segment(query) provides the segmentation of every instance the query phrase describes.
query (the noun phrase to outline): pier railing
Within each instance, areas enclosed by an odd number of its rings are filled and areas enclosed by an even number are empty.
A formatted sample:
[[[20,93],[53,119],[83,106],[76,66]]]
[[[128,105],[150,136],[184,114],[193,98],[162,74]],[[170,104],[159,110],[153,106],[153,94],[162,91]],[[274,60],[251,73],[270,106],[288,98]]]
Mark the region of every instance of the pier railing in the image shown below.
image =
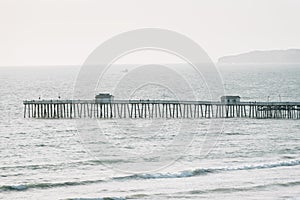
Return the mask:
[[[24,117],[33,118],[46,118],[50,119],[69,118],[229,118],[236,117],[259,118],[295,119],[300,119],[300,102],[248,102],[226,103],[218,101],[187,101],[165,100],[114,100],[110,101],[88,100],[28,100],[23,101],[24,107]]]

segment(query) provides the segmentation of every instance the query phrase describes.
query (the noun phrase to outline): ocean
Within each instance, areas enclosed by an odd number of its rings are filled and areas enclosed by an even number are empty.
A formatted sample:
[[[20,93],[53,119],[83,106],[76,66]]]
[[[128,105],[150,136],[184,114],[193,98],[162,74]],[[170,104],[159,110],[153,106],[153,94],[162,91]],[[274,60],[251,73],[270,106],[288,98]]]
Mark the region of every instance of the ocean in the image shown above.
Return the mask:
[[[23,100],[40,99],[72,99],[77,76],[80,66],[33,66],[29,67],[0,67],[0,139],[0,199],[231,199],[300,199],[300,120],[276,119],[249,119],[245,118],[211,119],[109,119],[97,120],[98,128],[86,126],[86,132],[78,131],[78,121],[74,119],[34,119],[23,118]],[[262,65],[218,65],[224,88],[226,94],[241,96],[241,101],[300,101],[300,65]],[[175,97],[171,90],[158,84],[148,84],[137,87],[133,78],[127,75],[134,71],[130,64],[122,67],[117,66],[106,75],[95,92],[111,92],[118,95],[114,98],[152,99],[170,99]],[[182,64],[174,67],[179,75],[193,85],[195,95],[200,100],[217,99],[213,88],[205,88],[205,80],[198,77],[194,72]],[[211,124],[222,124],[222,132],[215,131]],[[174,81],[172,77],[162,76],[160,80],[170,79]],[[180,90],[189,99],[188,91]],[[118,85],[120,79],[125,80]],[[134,92],[128,95],[129,90]]]

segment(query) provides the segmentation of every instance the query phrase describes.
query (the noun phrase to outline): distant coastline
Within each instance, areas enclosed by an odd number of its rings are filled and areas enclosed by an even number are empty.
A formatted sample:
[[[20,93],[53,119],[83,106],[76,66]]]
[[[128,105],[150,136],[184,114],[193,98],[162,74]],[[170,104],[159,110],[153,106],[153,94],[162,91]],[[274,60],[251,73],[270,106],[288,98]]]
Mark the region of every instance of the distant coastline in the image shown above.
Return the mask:
[[[257,63],[264,64],[300,64],[300,49],[290,49],[286,50],[278,50],[258,51],[253,51],[236,55],[224,56],[218,59],[218,63],[221,64],[259,64]]]

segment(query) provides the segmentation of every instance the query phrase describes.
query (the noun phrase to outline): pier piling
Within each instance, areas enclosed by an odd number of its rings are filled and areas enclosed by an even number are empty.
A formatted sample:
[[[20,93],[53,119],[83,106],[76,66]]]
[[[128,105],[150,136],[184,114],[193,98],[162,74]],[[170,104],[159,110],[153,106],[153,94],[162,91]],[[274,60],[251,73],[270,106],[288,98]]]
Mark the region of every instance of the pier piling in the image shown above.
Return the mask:
[[[300,119],[300,102],[247,102],[227,103],[216,101],[182,101],[160,100],[115,100],[108,102],[101,102],[93,100],[33,100],[31,101],[24,101],[24,118],[66,119],[79,118],[102,118],[106,119],[111,118],[242,118],[275,119]]]

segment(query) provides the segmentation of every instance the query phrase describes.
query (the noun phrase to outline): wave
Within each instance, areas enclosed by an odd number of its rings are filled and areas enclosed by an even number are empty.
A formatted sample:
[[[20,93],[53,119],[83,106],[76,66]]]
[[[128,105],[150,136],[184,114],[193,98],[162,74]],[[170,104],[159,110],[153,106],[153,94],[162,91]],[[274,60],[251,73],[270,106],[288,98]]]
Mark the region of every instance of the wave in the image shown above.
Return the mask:
[[[251,135],[248,133],[234,132],[225,132],[222,134],[226,135],[230,135],[228,136],[234,135],[232,136],[239,135]]]
[[[228,171],[250,170],[259,169],[269,169],[273,168],[282,167],[295,166],[300,165],[300,160],[292,160],[294,161],[289,161],[267,164],[253,165],[249,165],[238,167],[233,167],[213,168],[206,168],[208,169],[203,168],[191,170],[182,171],[178,173],[163,173],[143,174],[137,174],[126,176],[112,178],[116,180],[137,179],[153,179],[174,178],[186,178],[195,176],[206,175],[212,173],[214,173]]]
[[[205,175],[212,173],[217,173],[229,171],[249,170],[260,169],[268,169],[280,167],[284,167],[295,166],[300,165],[300,160],[294,160],[292,161],[288,161],[268,164],[252,165],[237,167],[210,168],[205,169],[205,168],[196,169],[192,170],[187,170],[176,173],[163,173],[141,174],[137,174],[126,176],[114,177],[110,179],[106,180],[105,179],[97,180],[73,181],[58,183],[39,183],[35,184],[17,185],[8,185],[0,186],[0,191],[22,191],[35,188],[36,189],[43,189],[57,187],[71,186],[84,185],[90,184],[110,181],[115,180],[124,180],[147,179],[156,179],[179,178],[185,178],[198,176]]]
[[[209,169],[198,169],[190,171],[188,170],[177,173],[163,173],[145,174],[136,174],[127,176],[117,177],[112,178],[115,180],[137,179],[153,179],[172,178],[182,178],[195,176],[207,174],[213,172],[213,170]]]
[[[232,192],[237,192],[254,191],[265,189],[271,187],[285,187],[296,186],[300,185],[300,181],[294,181],[296,182],[279,183],[275,183],[260,185],[256,185],[248,187],[243,187],[245,186],[239,187],[223,187],[214,189],[202,190],[194,190],[186,192],[183,193],[196,194],[212,193],[217,192],[221,193]],[[179,192],[182,193],[184,192]]]
[[[104,180],[86,180],[84,181],[76,181],[78,182],[73,181],[57,183],[43,183],[19,185],[8,185],[0,186],[0,191],[24,191],[30,189],[41,189],[57,187],[69,186],[73,186],[90,184],[104,182]]]
[[[73,162],[69,162],[51,163],[35,164],[27,165],[22,165],[4,166],[0,166],[0,170],[15,169],[29,169],[33,170],[42,169],[50,169],[61,168],[61,166],[70,167],[74,166],[76,167],[79,165],[84,165],[91,166],[103,164],[108,163],[108,164],[115,163],[121,163],[128,162],[130,161],[119,159],[101,159],[103,160],[97,159],[99,160],[81,160]]]

